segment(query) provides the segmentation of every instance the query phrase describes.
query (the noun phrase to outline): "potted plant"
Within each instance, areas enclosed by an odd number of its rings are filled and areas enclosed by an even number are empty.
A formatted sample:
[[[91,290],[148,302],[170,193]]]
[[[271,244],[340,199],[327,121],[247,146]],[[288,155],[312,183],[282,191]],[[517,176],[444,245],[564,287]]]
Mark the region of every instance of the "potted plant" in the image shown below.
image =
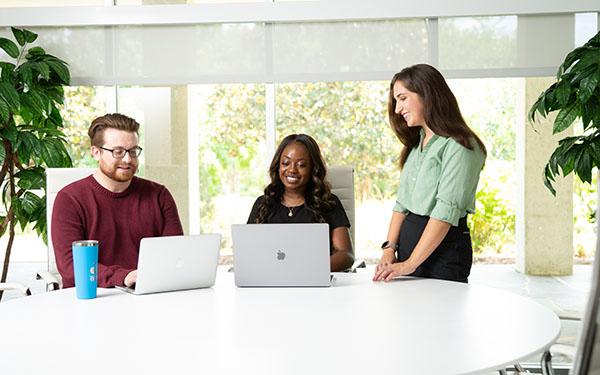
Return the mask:
[[[584,182],[591,183],[593,167],[600,167],[600,32],[582,46],[575,49],[566,56],[565,60],[559,68],[557,74],[557,81],[542,93],[530,109],[529,115],[530,121],[535,121],[536,112],[544,117],[553,112],[559,111],[553,123],[553,134],[559,133],[569,128],[577,119],[581,119],[583,126],[583,134],[564,138],[560,140],[558,146],[552,154],[544,170],[544,183],[554,196],[556,192],[552,185],[556,177],[560,172],[564,177],[572,172]]]
[[[0,47],[9,57],[8,61],[0,61],[0,162],[0,185],[2,189],[2,201],[5,211],[0,214],[0,237],[8,233],[8,239],[0,283],[5,283],[17,224],[23,229],[32,224],[36,232],[47,242],[46,225],[46,198],[38,195],[45,190],[45,167],[69,167],[73,164],[65,146],[67,141],[62,131],[63,121],[58,108],[63,102],[64,95],[63,86],[70,83],[70,74],[66,62],[49,54],[39,46],[30,46],[37,38],[37,34],[24,29],[11,28],[16,43],[7,38],[0,37]],[[3,293],[0,289],[0,300]]]

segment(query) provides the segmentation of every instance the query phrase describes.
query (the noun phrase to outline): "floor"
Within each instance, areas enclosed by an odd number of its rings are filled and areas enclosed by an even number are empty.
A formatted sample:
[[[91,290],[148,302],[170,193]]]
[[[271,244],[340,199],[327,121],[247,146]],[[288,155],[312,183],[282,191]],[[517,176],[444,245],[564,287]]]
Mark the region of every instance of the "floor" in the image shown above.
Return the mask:
[[[572,359],[581,325],[579,320],[584,313],[592,275],[592,265],[575,265],[573,276],[551,277],[529,276],[521,274],[514,269],[514,265],[489,265],[477,264],[473,266],[470,278],[470,283],[488,286],[530,297],[551,309],[561,318],[562,327],[561,336],[553,349],[553,363],[568,365]],[[35,280],[35,272],[44,268],[45,263],[33,262],[13,262],[9,269],[8,281],[21,283],[27,285],[31,290],[32,294],[43,293],[45,288],[42,281]],[[21,298],[21,293],[14,291],[5,292],[2,303],[14,298]],[[538,364],[539,358],[535,357],[523,364],[533,366]]]

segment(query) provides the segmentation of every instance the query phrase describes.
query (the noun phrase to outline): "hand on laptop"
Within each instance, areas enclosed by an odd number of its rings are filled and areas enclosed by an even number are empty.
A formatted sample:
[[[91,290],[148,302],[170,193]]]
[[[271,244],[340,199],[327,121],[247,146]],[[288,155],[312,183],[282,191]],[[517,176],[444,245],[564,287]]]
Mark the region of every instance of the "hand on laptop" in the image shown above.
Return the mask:
[[[131,287],[136,283],[137,275],[137,270],[132,270],[134,271],[129,272],[125,278],[124,281],[125,286],[130,287]]]

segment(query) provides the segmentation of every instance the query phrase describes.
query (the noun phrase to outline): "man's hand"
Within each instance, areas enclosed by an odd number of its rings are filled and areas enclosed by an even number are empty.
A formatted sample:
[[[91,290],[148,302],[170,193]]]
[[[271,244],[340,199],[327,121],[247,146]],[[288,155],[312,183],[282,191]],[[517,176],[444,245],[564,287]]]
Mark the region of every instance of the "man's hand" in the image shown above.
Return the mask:
[[[136,283],[137,277],[137,270],[132,270],[134,271],[129,272],[125,278],[124,282],[125,286],[130,287],[131,287]]]

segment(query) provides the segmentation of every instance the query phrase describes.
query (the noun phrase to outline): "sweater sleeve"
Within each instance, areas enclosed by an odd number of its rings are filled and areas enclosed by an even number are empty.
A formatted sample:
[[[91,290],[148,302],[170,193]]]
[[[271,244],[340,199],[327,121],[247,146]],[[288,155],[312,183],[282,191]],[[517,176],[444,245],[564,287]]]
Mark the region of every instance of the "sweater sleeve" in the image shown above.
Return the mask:
[[[166,187],[165,187],[161,193],[159,198],[160,200],[160,205],[164,222],[163,230],[160,236],[168,236],[183,235],[183,231],[181,222],[179,217],[178,212],[175,201],[173,197]]]
[[[58,270],[61,275],[64,289],[75,285],[74,278],[72,250],[72,242],[80,240],[93,240],[93,238],[88,238],[85,228],[84,214],[77,202],[70,196],[61,190],[57,195],[54,203],[52,217],[52,241]],[[99,261],[98,266],[98,286],[106,288],[118,285],[124,285],[124,280],[127,274],[132,270],[114,265],[110,266],[103,265]],[[102,251],[102,243],[99,250]]]

